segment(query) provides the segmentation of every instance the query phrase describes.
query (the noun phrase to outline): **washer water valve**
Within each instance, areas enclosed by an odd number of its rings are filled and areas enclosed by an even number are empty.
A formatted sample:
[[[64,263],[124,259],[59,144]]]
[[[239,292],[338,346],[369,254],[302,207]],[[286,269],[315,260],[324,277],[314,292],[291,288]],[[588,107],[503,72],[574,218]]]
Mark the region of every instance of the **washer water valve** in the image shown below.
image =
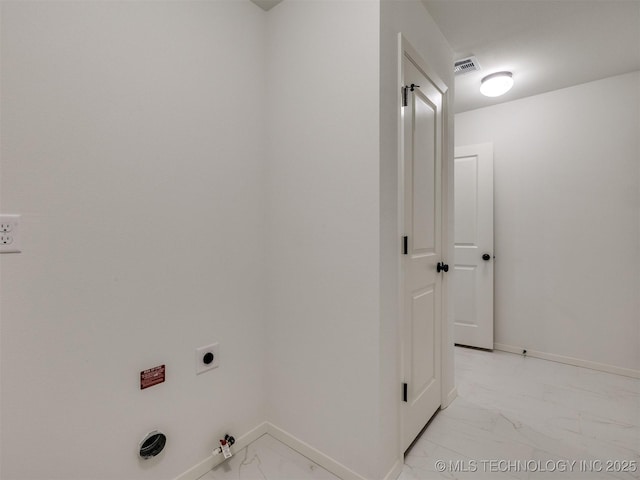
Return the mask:
[[[230,448],[235,442],[235,438],[226,433],[224,439],[220,439],[220,447],[216,448],[212,453],[215,455],[223,454],[225,459],[231,458],[232,454]]]

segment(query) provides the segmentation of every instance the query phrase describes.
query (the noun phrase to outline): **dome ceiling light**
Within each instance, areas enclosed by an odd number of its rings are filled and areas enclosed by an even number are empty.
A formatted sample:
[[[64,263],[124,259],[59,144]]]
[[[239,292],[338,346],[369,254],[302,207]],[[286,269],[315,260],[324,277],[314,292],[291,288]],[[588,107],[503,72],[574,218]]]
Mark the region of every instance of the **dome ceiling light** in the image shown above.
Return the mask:
[[[513,76],[511,72],[504,71],[491,74],[483,78],[481,82],[480,92],[484,95],[490,97],[495,97],[503,95],[513,87]]]

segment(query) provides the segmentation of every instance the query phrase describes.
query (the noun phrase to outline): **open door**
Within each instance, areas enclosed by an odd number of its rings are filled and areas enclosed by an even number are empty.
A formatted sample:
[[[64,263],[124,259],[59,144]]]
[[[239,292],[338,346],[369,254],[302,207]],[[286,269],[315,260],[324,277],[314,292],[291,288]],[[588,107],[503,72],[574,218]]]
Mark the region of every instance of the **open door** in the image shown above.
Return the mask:
[[[433,72],[428,72],[422,61],[411,51],[403,50],[402,62],[403,82],[402,92],[403,178],[403,226],[402,295],[403,299],[402,346],[403,401],[402,406],[402,450],[407,449],[441,405],[441,346],[443,276],[448,268],[444,268],[442,233],[442,207],[443,125],[446,87]]]

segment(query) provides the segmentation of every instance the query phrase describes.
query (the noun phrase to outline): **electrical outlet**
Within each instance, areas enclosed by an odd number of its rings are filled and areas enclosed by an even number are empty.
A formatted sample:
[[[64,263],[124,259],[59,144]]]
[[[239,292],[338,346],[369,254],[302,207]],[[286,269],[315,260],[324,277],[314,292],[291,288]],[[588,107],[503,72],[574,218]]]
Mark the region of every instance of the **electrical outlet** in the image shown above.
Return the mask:
[[[20,231],[19,229],[21,216],[12,214],[2,214],[0,217],[0,253],[17,253],[21,252],[20,239]]]
[[[219,355],[219,343],[215,343],[207,346],[197,348],[195,353],[196,369],[196,375],[218,367],[220,362]]]

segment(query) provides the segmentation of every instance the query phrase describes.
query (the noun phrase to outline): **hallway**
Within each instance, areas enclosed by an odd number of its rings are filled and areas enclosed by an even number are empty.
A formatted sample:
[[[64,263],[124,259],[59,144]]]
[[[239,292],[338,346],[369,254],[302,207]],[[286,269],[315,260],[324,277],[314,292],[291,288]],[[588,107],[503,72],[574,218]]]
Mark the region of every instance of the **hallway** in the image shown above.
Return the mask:
[[[456,379],[459,396],[449,408],[439,412],[406,456],[400,480],[418,480],[438,478],[536,478],[625,479],[640,478],[640,380],[558,363],[496,351],[489,352],[456,347]],[[446,462],[438,465],[445,472],[437,473],[436,460]],[[477,471],[451,471],[455,468]],[[535,473],[526,472],[537,468],[541,470]],[[626,460],[628,473],[623,473]],[[596,472],[586,473],[589,467]]]

